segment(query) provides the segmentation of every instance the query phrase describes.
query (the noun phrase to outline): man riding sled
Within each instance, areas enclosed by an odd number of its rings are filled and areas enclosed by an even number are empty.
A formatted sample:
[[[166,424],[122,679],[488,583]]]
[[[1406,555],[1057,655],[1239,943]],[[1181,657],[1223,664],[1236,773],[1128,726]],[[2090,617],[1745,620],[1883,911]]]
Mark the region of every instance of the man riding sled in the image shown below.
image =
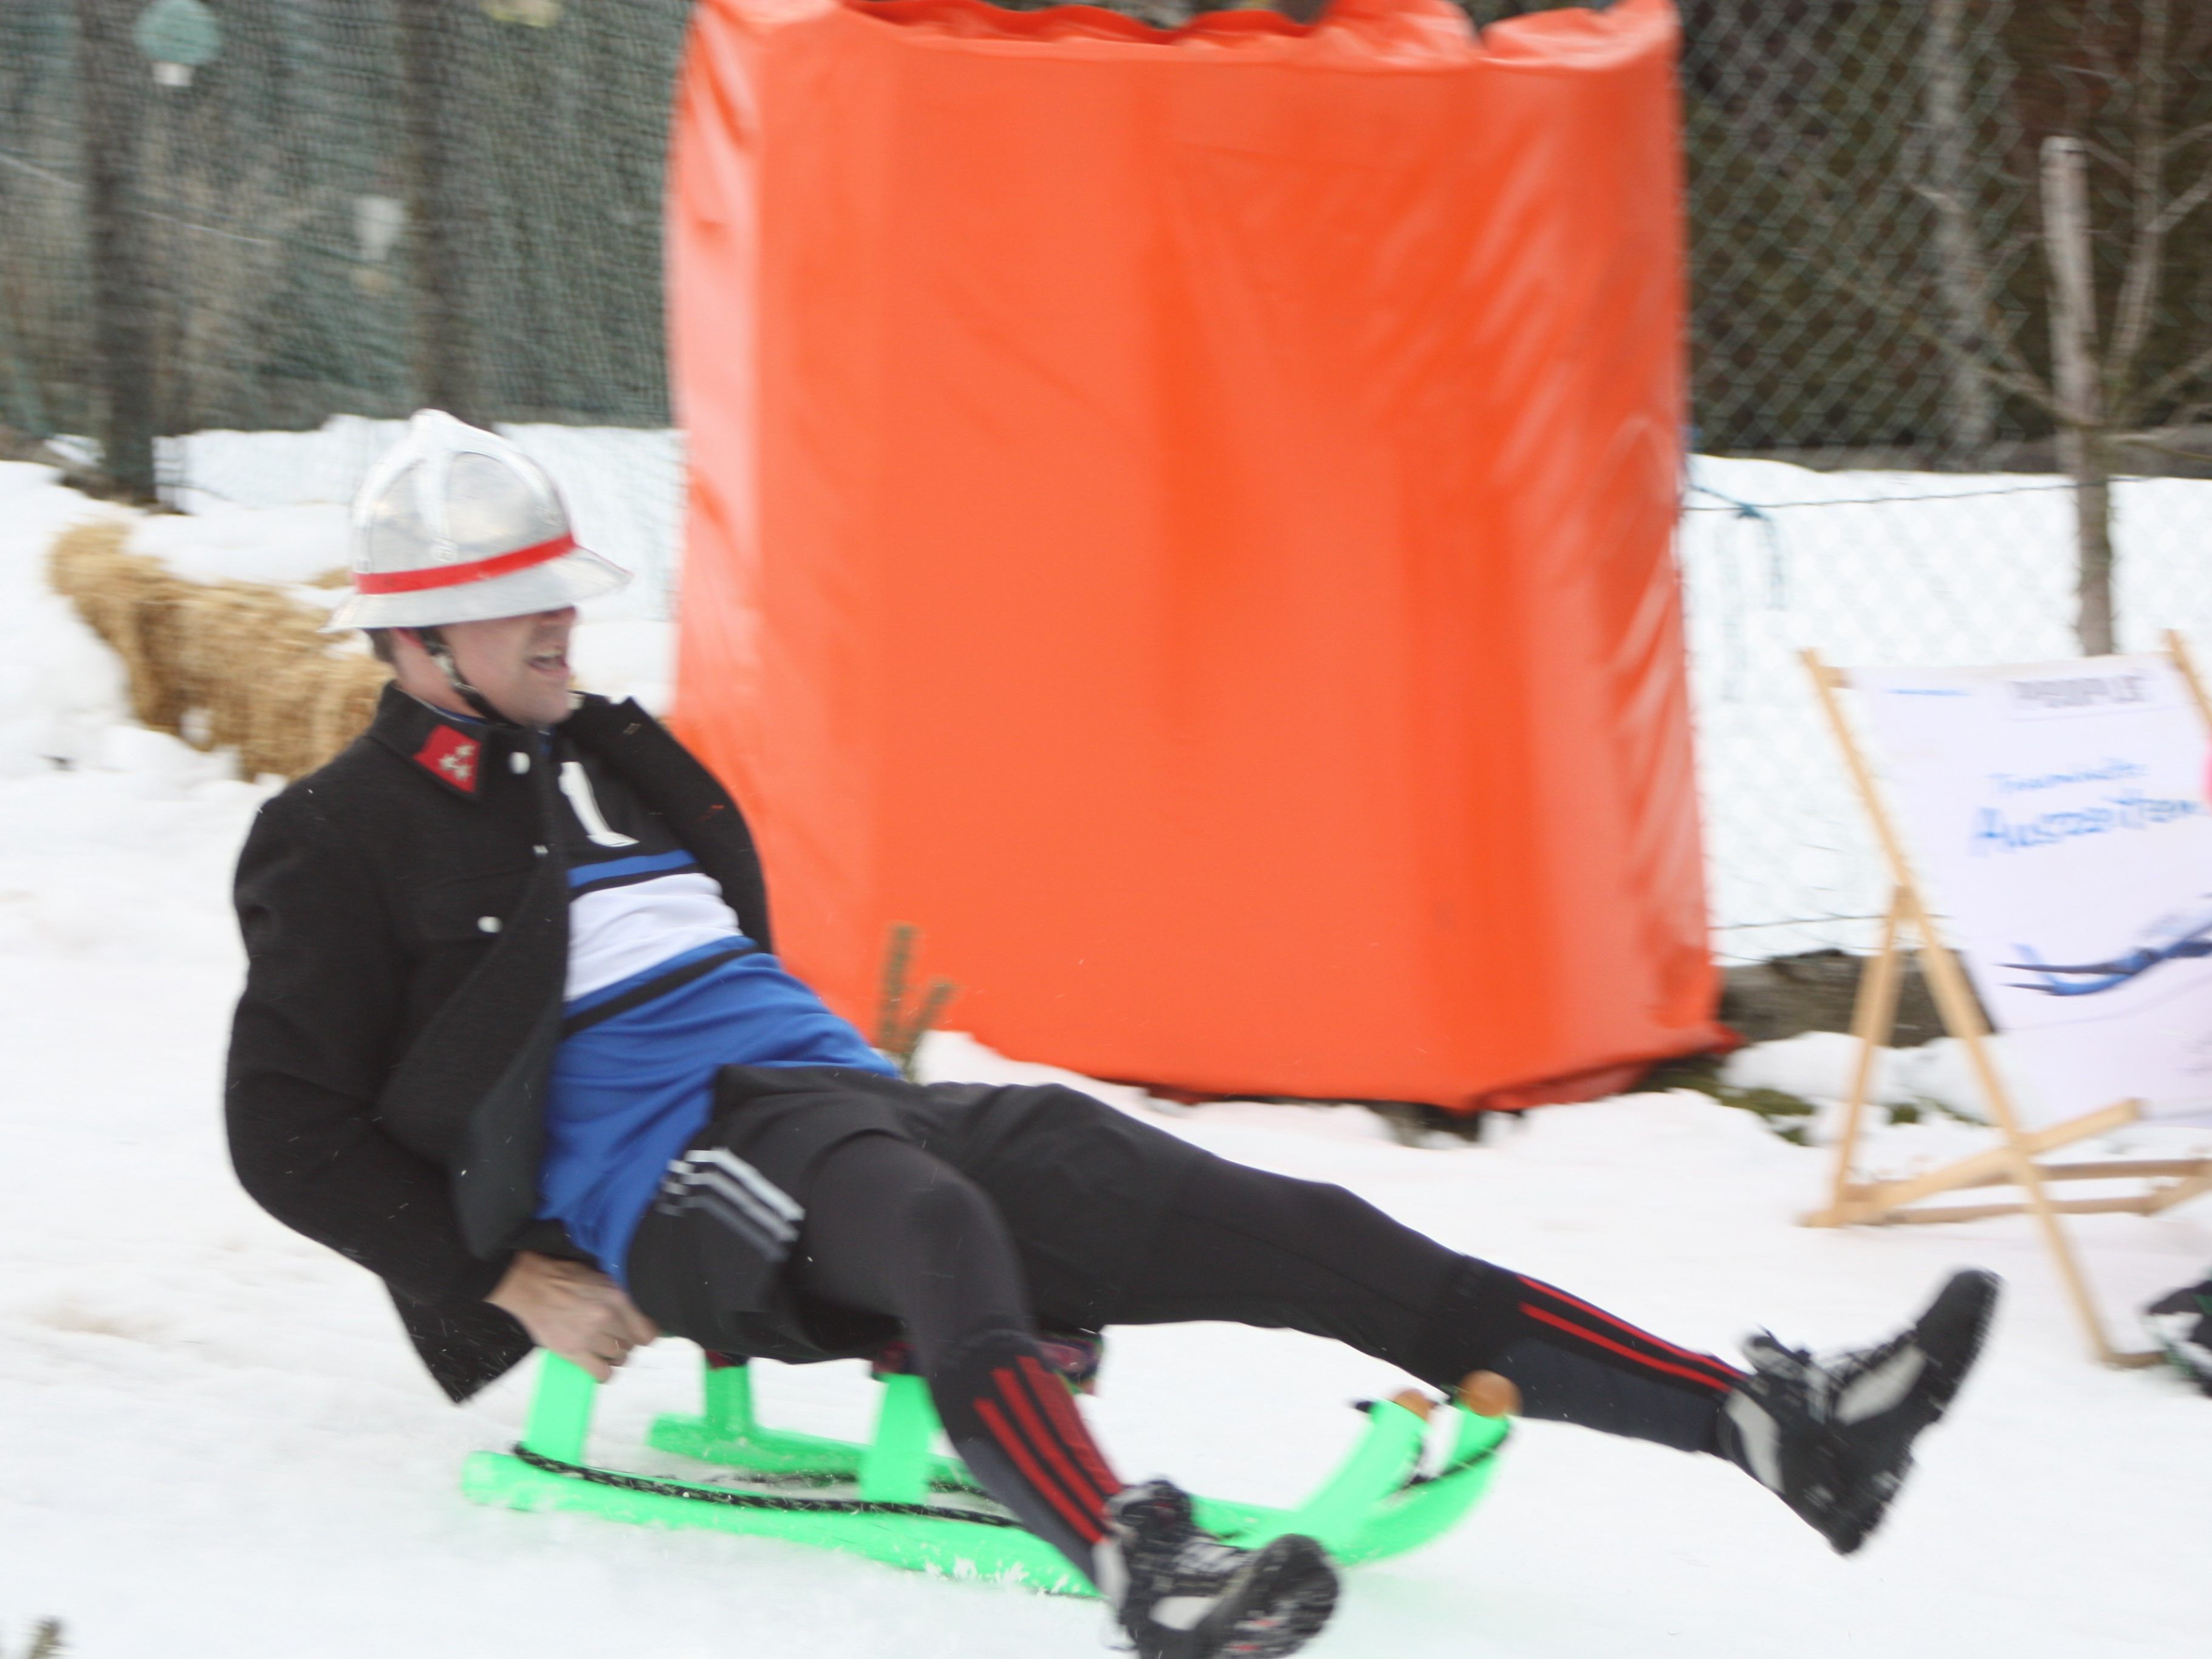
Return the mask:
[[[250,965],[234,1030],[226,1096],[232,1152],[241,1182],[276,1218],[381,1276],[433,1376],[458,1401],[542,1345],[604,1379],[663,1330],[722,1352],[805,1363],[909,1346],[953,1446],[981,1485],[1091,1579],[1146,1659],[1288,1655],[1322,1628],[1338,1591],[1326,1553],[1297,1535],[1245,1552],[1208,1537],[1170,1481],[1125,1482],[1091,1437],[1062,1372],[1108,1325],[1217,1319],[1337,1338],[1448,1393],[1480,1375],[1480,1394],[1525,1413],[1717,1456],[1750,1472],[1845,1553],[1857,1548],[1894,1495],[1917,1435],[1942,1415],[1979,1349],[1996,1294],[1992,1275],[1956,1274],[1911,1328],[1880,1346],[1823,1360],[1754,1336],[1747,1370],[1655,1336],[1552,1286],[1442,1247],[1340,1188],[1243,1168],[1067,1088],[910,1085],[775,958],[762,868],[738,805],[641,708],[571,692],[567,651],[576,604],[619,587],[626,574],[576,544],[551,481],[508,442],[426,410],[365,481],[352,511],[354,588],[330,626],[365,629],[394,677],[365,736],[264,805],[242,851],[235,894]]]

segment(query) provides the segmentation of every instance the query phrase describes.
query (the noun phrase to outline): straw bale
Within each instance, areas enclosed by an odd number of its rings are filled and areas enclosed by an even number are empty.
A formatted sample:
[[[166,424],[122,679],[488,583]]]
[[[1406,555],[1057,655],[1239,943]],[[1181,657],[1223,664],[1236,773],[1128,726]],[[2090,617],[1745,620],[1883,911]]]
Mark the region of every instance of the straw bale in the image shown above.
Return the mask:
[[[388,672],[371,656],[336,647],[332,637],[318,633],[326,614],[302,605],[277,587],[237,580],[197,582],[178,576],[154,558],[128,550],[129,521],[110,520],[74,526],[58,537],[49,558],[50,580],[121,659],[126,669],[133,714],[143,725],[172,733],[203,750],[234,748],[242,775],[297,777],[325,763],[368,726]]]

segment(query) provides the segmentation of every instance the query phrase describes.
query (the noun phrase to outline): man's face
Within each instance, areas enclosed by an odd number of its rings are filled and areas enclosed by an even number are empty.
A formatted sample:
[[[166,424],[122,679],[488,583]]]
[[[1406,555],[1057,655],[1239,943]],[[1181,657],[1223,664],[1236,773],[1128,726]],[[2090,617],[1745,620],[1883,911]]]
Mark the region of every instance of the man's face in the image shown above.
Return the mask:
[[[483,695],[503,715],[520,725],[544,727],[557,724],[571,713],[568,646],[577,611],[572,607],[514,617],[445,624],[441,630],[463,679]]]

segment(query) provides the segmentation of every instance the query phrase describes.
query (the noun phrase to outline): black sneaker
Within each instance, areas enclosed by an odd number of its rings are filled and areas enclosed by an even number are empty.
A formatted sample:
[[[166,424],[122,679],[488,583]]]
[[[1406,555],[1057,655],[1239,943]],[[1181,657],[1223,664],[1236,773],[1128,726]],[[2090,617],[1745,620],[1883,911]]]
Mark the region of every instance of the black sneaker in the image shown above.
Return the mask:
[[[1980,1351],[1996,1301],[2000,1281],[1993,1273],[1972,1269],[1954,1274],[1912,1327],[1883,1344],[1824,1358],[1784,1346],[1763,1332],[1744,1344],[1753,1369],[1723,1407],[1721,1435],[1723,1452],[1778,1495],[1844,1555],[1856,1550],[1881,1519],[1910,1468],[1914,1438],[1942,1417]]]
[[[2170,1363],[2208,1395],[2212,1395],[2212,1278],[2203,1282],[2171,1292],[2144,1310],[2145,1323]]]
[[[1188,1495],[1164,1480],[1126,1488],[1108,1501],[1109,1538],[1097,1547],[1099,1587],[1143,1659],[1271,1659],[1296,1651],[1320,1631],[1334,1607],[1337,1577],[1321,1546],[1307,1536],[1287,1534],[1254,1552],[1224,1544],[1194,1526]]]

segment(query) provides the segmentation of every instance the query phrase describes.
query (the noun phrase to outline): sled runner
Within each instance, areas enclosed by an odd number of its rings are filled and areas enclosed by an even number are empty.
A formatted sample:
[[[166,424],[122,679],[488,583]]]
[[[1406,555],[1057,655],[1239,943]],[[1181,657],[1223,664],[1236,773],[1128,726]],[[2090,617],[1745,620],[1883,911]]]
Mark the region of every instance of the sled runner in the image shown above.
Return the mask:
[[[939,1425],[923,1380],[916,1375],[886,1376],[874,1434],[866,1444],[767,1427],[757,1418],[749,1367],[708,1357],[702,1413],[659,1416],[647,1435],[650,1445],[729,1472],[691,1480],[623,1473],[587,1462],[586,1448],[597,1386],[585,1370],[546,1353],[522,1439],[510,1454],[473,1453],[464,1466],[461,1490],[471,1500],[521,1509],[582,1511],[629,1523],[709,1528],[770,1536],[956,1577],[996,1579],[1053,1593],[1091,1594],[1091,1588],[1057,1552],[987,1497],[957,1460],[933,1452]],[[1249,1548],[1290,1532],[1314,1536],[1342,1565],[1403,1553],[1440,1535],[1463,1517],[1488,1488],[1510,1422],[1438,1403],[1410,1390],[1394,1400],[1362,1402],[1365,1429],[1335,1472],[1302,1504],[1286,1509],[1195,1498],[1197,1521],[1230,1542]],[[1443,1409],[1456,1419],[1440,1466],[1424,1470],[1431,1413]]]

